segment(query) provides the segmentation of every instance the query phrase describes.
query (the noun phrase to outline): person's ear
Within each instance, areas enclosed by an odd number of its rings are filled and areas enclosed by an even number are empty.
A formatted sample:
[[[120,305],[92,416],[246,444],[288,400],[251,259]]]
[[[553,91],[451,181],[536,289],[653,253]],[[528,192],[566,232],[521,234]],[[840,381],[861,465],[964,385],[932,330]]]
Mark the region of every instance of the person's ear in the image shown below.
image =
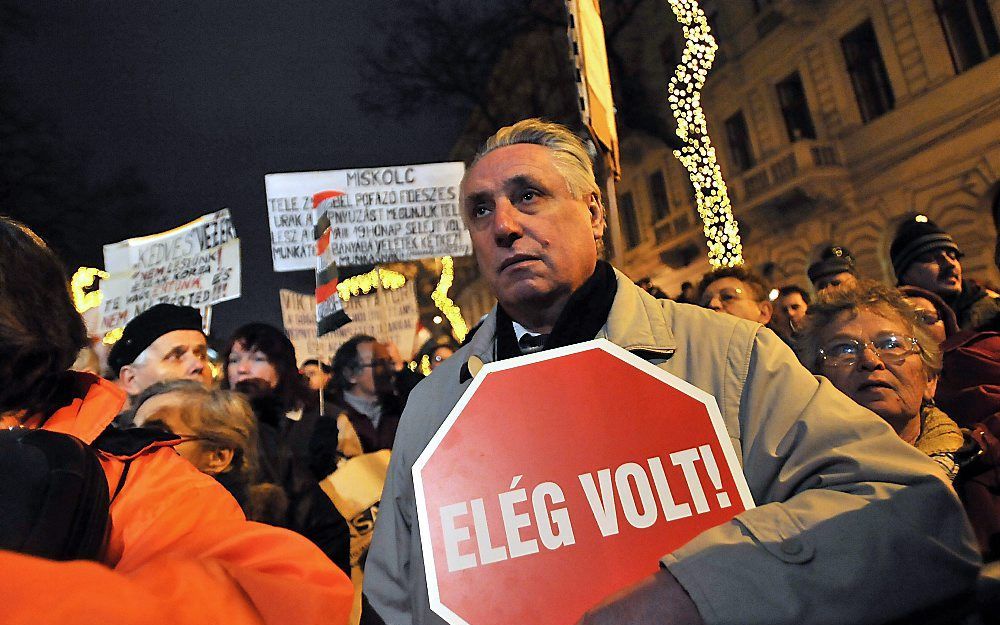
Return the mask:
[[[119,382],[124,391],[131,396],[136,396],[144,390],[138,382],[136,374],[136,365],[123,365],[119,372]]]
[[[759,322],[766,325],[770,322],[774,311],[773,303],[770,301],[765,299],[764,301],[758,303],[758,307],[760,312]]]
[[[599,193],[592,193],[587,197],[588,212],[589,210],[591,225],[595,240],[599,240],[604,236],[604,232],[606,227],[605,210],[600,197]]]
[[[213,476],[224,472],[230,468],[234,455],[234,450],[230,448],[217,448],[204,451],[202,472]]]
[[[933,402],[933,399],[936,393],[937,384],[939,379],[938,375],[930,375],[923,394],[923,398],[925,402]]]

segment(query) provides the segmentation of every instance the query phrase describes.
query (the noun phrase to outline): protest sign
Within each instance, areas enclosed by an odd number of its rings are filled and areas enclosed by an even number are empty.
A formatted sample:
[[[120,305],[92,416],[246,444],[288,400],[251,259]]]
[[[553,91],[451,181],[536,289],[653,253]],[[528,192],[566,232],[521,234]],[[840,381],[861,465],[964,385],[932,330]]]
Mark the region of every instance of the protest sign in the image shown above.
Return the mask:
[[[272,187],[277,184],[273,179],[273,175],[269,175],[264,177],[267,196],[273,267],[276,272],[315,269],[315,257],[314,214],[311,194],[272,197]],[[276,191],[276,193],[286,193],[286,191]]]
[[[355,587],[355,599],[349,623],[354,624],[359,623],[361,611],[361,593],[363,582],[363,565],[371,542],[390,457],[390,450],[381,450],[376,452],[354,456],[340,463],[335,471],[319,482],[321,487],[347,522],[350,533],[350,549],[351,577]],[[346,415],[338,416],[338,427],[342,418],[347,428],[351,427]]]
[[[275,271],[315,269],[314,225],[318,220],[311,212],[316,208],[328,215],[332,228],[330,244],[331,259],[337,266],[350,266],[448,256],[465,256],[471,254],[471,241],[459,215],[458,186],[465,170],[462,162],[441,163],[380,168],[270,174],[264,176],[272,238],[272,257]],[[335,190],[339,195],[321,195],[323,202],[314,203],[314,196]]]
[[[345,341],[356,334],[368,334],[382,341],[393,341],[404,358],[408,357],[414,341],[419,314],[413,281],[409,281],[397,290],[377,289],[368,294],[352,297],[344,305],[344,310],[351,319],[350,323],[321,337],[317,337],[316,304],[315,296],[282,289],[280,293],[282,316],[285,330],[293,344],[300,362],[310,357],[317,357],[327,361]]]
[[[413,466],[418,517],[431,609],[451,625],[534,623],[571,625],[602,598],[655,572],[659,558],[703,532],[754,505],[714,397],[603,339],[485,365]]]
[[[103,299],[101,304],[100,327],[102,332],[121,327],[138,314],[158,303],[168,303],[204,309],[209,306],[240,297],[240,253],[239,240],[227,209],[222,209],[169,231],[104,246],[105,269],[111,276],[100,283]]]

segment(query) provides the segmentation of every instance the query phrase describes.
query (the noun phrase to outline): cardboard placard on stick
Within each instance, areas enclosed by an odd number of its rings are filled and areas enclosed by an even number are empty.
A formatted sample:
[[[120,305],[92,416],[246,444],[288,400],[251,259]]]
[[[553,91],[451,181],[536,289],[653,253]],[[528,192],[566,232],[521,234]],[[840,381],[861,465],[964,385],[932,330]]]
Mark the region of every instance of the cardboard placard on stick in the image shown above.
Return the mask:
[[[331,227],[330,256],[334,263],[341,267],[447,256],[466,256],[471,254],[471,240],[459,213],[458,188],[464,172],[464,164],[460,162],[439,163],[392,167],[270,174],[264,176],[272,238],[272,259],[276,272],[315,269],[314,227],[318,220],[313,211],[317,208],[328,215]],[[323,200],[316,205],[313,200],[318,194]],[[333,190],[341,195],[323,194]]]
[[[169,303],[202,309],[240,296],[240,244],[228,210],[222,209],[165,232],[127,240],[104,246],[105,269],[111,276],[100,283],[103,294],[99,324],[101,333],[121,327],[137,315],[156,304]]]
[[[402,287],[393,291],[380,289],[368,294],[352,297],[344,304],[344,310],[352,321],[336,330],[319,337],[317,333],[315,297],[311,294],[303,294],[284,289],[280,291],[282,317],[285,331],[294,345],[299,363],[309,358],[319,358],[328,362],[339,346],[356,334],[368,334],[383,342],[391,341],[396,344],[403,358],[409,358],[414,340],[419,314],[413,282],[408,282]]]

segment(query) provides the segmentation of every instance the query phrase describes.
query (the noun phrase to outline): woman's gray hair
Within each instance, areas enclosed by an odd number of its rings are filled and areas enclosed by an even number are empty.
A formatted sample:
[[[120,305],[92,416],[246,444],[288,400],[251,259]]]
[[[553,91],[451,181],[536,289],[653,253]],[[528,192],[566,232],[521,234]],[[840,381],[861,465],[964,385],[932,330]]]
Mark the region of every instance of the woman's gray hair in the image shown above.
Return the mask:
[[[805,323],[797,336],[797,351],[801,362],[814,373],[819,373],[819,361],[820,337],[828,326],[843,312],[868,311],[888,319],[896,319],[903,324],[907,332],[917,340],[922,361],[929,376],[935,376],[941,371],[942,357],[940,347],[920,320],[915,309],[897,289],[872,280],[859,280],[855,286],[826,289],[820,293],[816,301],[808,307]]]
[[[557,169],[563,177],[571,194],[577,199],[584,199],[593,192],[600,201],[601,192],[596,180],[591,156],[581,139],[565,126],[537,118],[530,118],[502,128],[486,140],[469,166],[469,170],[484,156],[497,149],[519,144],[530,144],[539,145],[550,149]]]
[[[250,484],[257,479],[260,466],[258,455],[258,430],[253,411],[249,403],[237,392],[219,389],[207,389],[200,383],[189,380],[177,380],[168,382],[156,383],[145,390],[136,398],[131,411],[131,422],[143,403],[155,396],[170,394],[179,396],[180,416],[195,435],[202,438],[205,445],[211,449],[228,448],[234,451],[231,469]]]

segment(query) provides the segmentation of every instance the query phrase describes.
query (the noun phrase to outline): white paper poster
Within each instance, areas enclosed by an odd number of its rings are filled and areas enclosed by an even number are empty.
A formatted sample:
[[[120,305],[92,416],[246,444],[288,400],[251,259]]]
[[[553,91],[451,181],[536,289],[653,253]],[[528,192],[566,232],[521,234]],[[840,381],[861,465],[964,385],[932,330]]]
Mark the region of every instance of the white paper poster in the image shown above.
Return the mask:
[[[100,283],[103,294],[100,317],[100,332],[122,327],[137,315],[156,304],[169,303],[202,309],[240,296],[240,245],[228,209],[223,209],[166,232],[130,239],[104,247],[105,269],[111,276]]]
[[[332,228],[330,247],[334,262],[340,267],[448,256],[466,256],[471,254],[471,240],[459,213],[458,188],[464,173],[464,164],[460,162],[441,163],[394,167],[271,174],[264,176],[272,241],[272,258],[275,271],[311,270],[315,268],[314,196],[331,190],[345,194],[335,202],[323,202],[318,208],[328,213]]]
[[[379,289],[367,294],[353,297],[344,303],[344,309],[353,320],[346,325],[321,337],[316,336],[315,296],[282,289],[280,293],[283,323],[286,333],[294,345],[299,363],[309,358],[320,358],[328,362],[339,346],[353,336],[360,334],[370,335],[383,342],[391,341],[396,344],[404,358],[408,358],[414,341],[419,315],[413,282],[409,281],[397,290]]]

